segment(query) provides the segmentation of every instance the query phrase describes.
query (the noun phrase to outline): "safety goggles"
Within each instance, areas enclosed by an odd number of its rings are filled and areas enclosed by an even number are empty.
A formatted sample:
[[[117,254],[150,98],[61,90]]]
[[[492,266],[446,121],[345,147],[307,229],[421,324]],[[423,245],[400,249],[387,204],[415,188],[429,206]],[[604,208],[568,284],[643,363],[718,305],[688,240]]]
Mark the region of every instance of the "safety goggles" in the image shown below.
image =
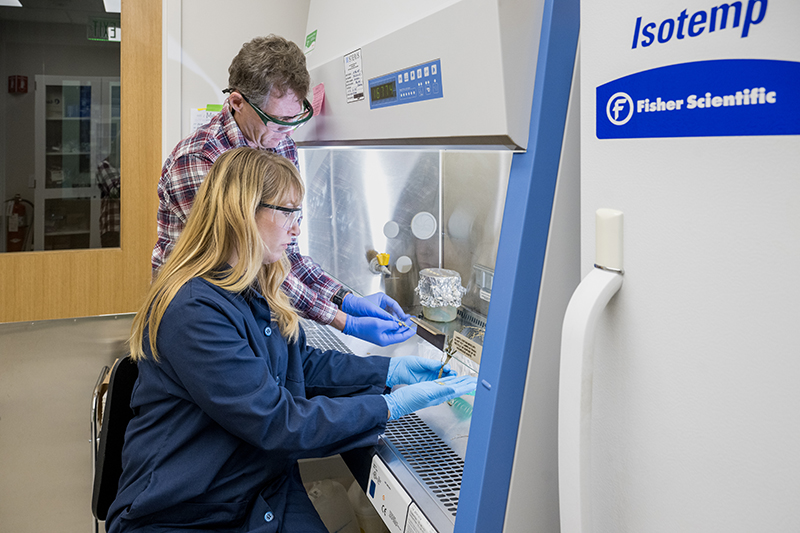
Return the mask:
[[[289,131],[293,130],[301,126],[313,117],[313,108],[306,98],[303,101],[303,111],[297,115],[290,117],[274,117],[266,113],[256,106],[244,95],[240,93],[243,98],[256,112],[266,126],[274,130]]]
[[[299,222],[302,217],[302,208],[300,207],[292,208],[264,203],[259,203],[261,207],[272,209],[274,213],[273,221],[282,228],[287,230],[291,229],[294,224]]]

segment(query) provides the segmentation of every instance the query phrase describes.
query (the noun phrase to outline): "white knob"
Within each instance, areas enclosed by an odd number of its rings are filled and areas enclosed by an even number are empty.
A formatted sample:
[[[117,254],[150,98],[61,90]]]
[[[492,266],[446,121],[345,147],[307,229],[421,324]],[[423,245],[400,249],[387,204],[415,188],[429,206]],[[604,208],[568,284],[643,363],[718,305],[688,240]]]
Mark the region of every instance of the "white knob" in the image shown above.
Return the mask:
[[[391,239],[395,238],[399,234],[400,228],[396,221],[389,221],[384,225],[383,230],[384,235],[388,238]]]
[[[411,222],[411,229],[414,236],[421,240],[427,240],[435,234],[437,227],[437,220],[430,212],[418,212],[413,218]]]
[[[405,274],[411,269],[412,265],[412,260],[407,256],[402,256],[397,259],[395,265],[396,269],[401,273]]]

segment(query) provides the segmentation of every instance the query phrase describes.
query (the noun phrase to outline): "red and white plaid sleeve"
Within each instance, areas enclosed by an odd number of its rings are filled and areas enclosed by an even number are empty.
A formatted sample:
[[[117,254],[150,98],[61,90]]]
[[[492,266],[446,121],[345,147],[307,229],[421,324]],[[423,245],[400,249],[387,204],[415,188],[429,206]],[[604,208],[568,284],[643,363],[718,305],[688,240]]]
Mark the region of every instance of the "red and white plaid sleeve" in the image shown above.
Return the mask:
[[[326,274],[323,269],[308,257],[300,254],[298,245],[294,241],[286,251],[291,265],[291,273],[284,282],[282,288],[289,297],[293,305],[302,316],[323,324],[331,324],[337,313],[338,307],[329,300],[339,289],[342,285]]]

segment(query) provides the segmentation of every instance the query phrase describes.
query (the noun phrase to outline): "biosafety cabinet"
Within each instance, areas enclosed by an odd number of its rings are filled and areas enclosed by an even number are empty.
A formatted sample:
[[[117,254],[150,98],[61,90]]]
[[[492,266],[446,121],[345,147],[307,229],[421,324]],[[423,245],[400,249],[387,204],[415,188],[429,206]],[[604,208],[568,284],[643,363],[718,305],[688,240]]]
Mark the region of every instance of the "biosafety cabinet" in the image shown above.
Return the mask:
[[[419,312],[419,272],[430,267],[458,270],[466,291],[456,319],[447,323],[426,321],[417,330],[430,341],[414,346],[418,355],[450,360],[460,371],[478,376],[477,394],[391,422],[366,470],[363,488],[392,532],[554,531],[558,529],[557,434],[558,364],[561,316],[579,279],[578,148],[577,78],[578,4],[577,0],[444,0],[398,4],[311,1],[304,45],[311,78],[315,118],[295,133],[307,186],[304,251],[340,281],[363,294],[383,290],[412,312]],[[383,269],[375,268],[375,256],[386,252],[389,258]],[[355,353],[383,353],[374,348],[356,346]]]

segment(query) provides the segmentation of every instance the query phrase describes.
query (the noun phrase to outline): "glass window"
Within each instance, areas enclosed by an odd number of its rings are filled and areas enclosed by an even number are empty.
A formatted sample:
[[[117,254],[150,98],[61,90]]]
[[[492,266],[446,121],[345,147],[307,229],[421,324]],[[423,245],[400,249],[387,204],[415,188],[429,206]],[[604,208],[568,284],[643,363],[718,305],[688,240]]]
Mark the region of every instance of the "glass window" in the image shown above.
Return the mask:
[[[0,97],[0,197],[4,202],[0,252],[11,252],[118,247],[120,231],[120,165],[119,161],[120,101],[120,13],[106,12],[103,0],[76,0],[46,3],[28,1],[4,0],[0,6],[0,78],[9,84]]]

